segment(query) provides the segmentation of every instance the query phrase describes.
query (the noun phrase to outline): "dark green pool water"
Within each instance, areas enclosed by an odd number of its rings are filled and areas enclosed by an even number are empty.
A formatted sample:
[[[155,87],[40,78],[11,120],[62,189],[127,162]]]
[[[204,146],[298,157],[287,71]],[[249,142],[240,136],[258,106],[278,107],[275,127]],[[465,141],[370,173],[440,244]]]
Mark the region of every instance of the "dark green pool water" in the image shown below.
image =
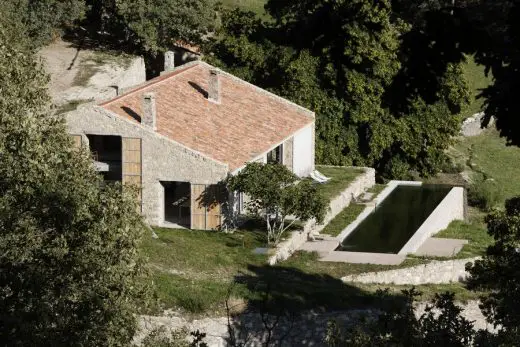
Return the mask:
[[[398,253],[407,242],[448,193],[452,187],[437,185],[425,185],[419,186],[399,185],[377,206],[375,210],[362,221],[342,243],[337,250],[342,251],[389,253]]]

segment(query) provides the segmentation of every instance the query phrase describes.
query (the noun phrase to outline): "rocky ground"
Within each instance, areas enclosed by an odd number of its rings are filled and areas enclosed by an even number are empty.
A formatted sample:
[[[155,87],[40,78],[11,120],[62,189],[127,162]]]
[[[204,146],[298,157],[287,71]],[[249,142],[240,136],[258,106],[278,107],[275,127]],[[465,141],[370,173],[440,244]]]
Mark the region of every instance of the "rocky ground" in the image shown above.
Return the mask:
[[[55,105],[59,107],[72,103],[77,104],[87,102],[104,100],[116,96],[116,86],[127,87],[141,83],[145,80],[145,70],[143,58],[120,54],[83,49],[70,42],[58,40],[53,43],[41,49],[39,54],[46,70],[50,76],[49,91]]]

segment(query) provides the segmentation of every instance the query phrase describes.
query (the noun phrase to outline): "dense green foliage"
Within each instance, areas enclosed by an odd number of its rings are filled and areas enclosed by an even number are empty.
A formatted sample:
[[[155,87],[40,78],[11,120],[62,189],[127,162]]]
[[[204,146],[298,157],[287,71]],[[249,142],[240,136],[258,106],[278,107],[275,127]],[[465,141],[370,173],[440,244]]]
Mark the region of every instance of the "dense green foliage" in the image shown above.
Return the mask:
[[[420,317],[416,317],[414,307],[415,301],[419,293],[413,289],[408,291],[402,291],[405,295],[405,303],[389,307],[374,321],[369,321],[363,325],[357,325],[344,331],[333,323],[329,326],[327,340],[328,345],[332,347],[350,346],[354,347],[385,346],[401,347],[414,346],[433,346],[460,347],[470,346],[474,338],[475,333],[471,322],[461,316],[462,309],[453,303],[454,295],[448,293],[436,295]]]
[[[40,0],[36,1],[28,0],[8,0],[2,3],[2,8],[1,13],[5,22],[6,17],[12,17],[11,25],[16,25],[20,24],[23,26],[27,36],[27,42],[33,47],[38,47],[51,41],[52,38],[58,37],[61,33],[61,29],[72,26],[77,21],[83,18],[86,9],[85,0]]]
[[[277,243],[282,235],[296,220],[286,224],[286,217],[291,216],[304,223],[314,217],[320,223],[324,218],[327,204],[310,179],[301,180],[282,164],[266,164],[253,162],[246,165],[237,175],[229,177],[228,184],[230,190],[246,194],[249,198],[246,208],[251,213],[265,218],[267,227],[267,242]]]
[[[154,52],[167,50],[178,40],[192,43],[197,42],[213,28],[215,23],[215,0],[128,0],[123,1],[111,0],[98,1],[94,0],[86,0],[90,7],[87,24],[96,30],[100,30],[107,33],[114,40],[118,40],[122,44],[133,46],[139,50]]]
[[[10,36],[0,20],[0,286],[0,342],[4,346],[120,346],[128,344],[133,337],[136,326],[135,314],[139,305],[146,297],[146,290],[138,247],[143,228],[142,223],[133,194],[121,193],[120,187],[103,186],[86,153],[73,148],[62,118],[53,114],[49,108],[46,86],[48,80],[30,52],[19,44],[18,37]]]
[[[519,78],[520,50],[520,33],[519,29],[520,17],[520,4],[515,0],[481,0],[475,1],[462,12],[463,16],[461,22],[467,26],[460,28],[467,33],[461,40],[475,56],[475,62],[484,65],[493,77],[493,83],[482,91],[482,95],[485,99],[486,122],[490,121],[491,117],[495,117],[498,130],[507,139],[509,144],[520,145],[520,125],[518,114],[520,108],[517,98],[520,88]]]
[[[105,42],[125,50],[156,53],[171,48],[174,43],[179,40],[191,43],[197,43],[215,27],[216,0],[127,0],[123,1],[113,0],[9,0],[2,4],[2,16],[13,18],[12,23],[20,23],[23,27],[29,43],[33,47],[39,47],[50,42],[54,38],[60,36],[65,29]]]
[[[400,18],[398,13],[393,11],[388,1],[374,3],[366,0],[346,1],[270,1],[265,6],[275,21],[262,22],[252,13],[244,13],[237,10],[224,13],[222,30],[216,41],[207,48],[214,54],[213,62],[224,66],[233,73],[316,111],[317,134],[316,153],[317,161],[324,164],[373,166],[385,177],[406,177],[411,171],[424,175],[435,173],[445,160],[444,151],[451,142],[451,137],[458,132],[460,120],[458,115],[470,96],[459,64],[463,59],[462,54],[439,61],[426,77],[423,67],[416,64],[419,53],[429,57],[430,52],[415,52],[433,42],[434,38],[423,38],[424,44],[420,47],[415,43],[407,44],[407,38],[415,32],[413,26]]]
[[[488,231],[495,241],[494,245],[490,246],[482,260],[476,261],[473,265],[468,267],[471,277],[468,283],[469,287],[475,289],[484,289],[489,293],[482,297],[483,310],[487,317],[493,324],[502,326],[498,334],[498,339],[507,346],[520,339],[520,307],[518,299],[520,292],[520,251],[519,247],[520,235],[520,198],[516,197],[506,201],[505,211],[497,211],[487,216]]]

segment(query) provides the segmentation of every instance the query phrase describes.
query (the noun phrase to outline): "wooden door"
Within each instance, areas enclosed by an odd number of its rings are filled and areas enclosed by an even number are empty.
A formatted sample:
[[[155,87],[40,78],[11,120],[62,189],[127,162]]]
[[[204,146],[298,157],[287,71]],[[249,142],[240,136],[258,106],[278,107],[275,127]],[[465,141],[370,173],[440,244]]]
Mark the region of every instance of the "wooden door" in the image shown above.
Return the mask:
[[[220,228],[221,224],[221,204],[219,203],[221,194],[220,187],[216,185],[210,185],[206,188],[208,191],[208,195],[214,197],[215,202],[206,207],[206,229],[211,230],[215,230]]]
[[[191,229],[208,230],[213,230],[218,229],[221,225],[221,204],[217,201],[220,194],[219,187],[216,185],[192,184],[191,187]]]
[[[142,153],[141,138],[122,138],[122,184],[132,185],[138,187],[138,198],[141,207],[142,203]]]
[[[206,230],[206,213],[205,208],[201,202],[203,194],[207,186],[203,184],[191,184],[191,229]]]

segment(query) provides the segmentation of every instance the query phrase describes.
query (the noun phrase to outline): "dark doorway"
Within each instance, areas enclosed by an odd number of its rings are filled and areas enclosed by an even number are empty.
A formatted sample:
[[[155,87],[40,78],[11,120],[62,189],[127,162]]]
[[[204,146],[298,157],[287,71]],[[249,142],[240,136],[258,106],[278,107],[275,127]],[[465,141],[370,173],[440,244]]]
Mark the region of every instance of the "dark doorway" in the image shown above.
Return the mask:
[[[89,142],[89,147],[93,157],[94,163],[98,171],[102,174],[105,181],[122,181],[122,139],[120,136],[102,135],[87,135]]]
[[[172,224],[186,228],[190,228],[191,220],[191,185],[187,182],[177,182],[161,182],[164,189],[164,220],[166,224]]]

